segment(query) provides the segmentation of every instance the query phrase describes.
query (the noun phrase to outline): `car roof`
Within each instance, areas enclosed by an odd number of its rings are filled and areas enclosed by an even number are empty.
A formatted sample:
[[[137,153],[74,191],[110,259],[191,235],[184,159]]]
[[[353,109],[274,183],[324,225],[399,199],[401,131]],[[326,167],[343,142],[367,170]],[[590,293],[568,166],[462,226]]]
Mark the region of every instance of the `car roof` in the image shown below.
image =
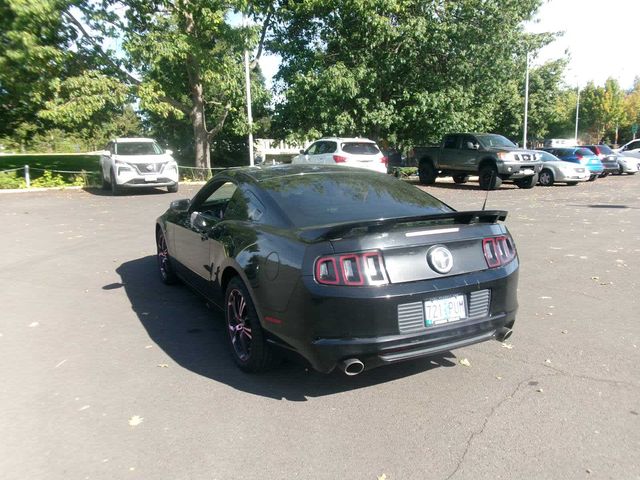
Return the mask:
[[[356,137],[323,137],[321,138],[316,140],[313,142],[320,141],[326,141],[347,142],[356,142],[377,143],[374,141],[366,138]]]
[[[132,142],[139,143],[148,143],[155,142],[155,140],[151,138],[139,137],[120,137],[113,140],[117,143],[128,143]]]

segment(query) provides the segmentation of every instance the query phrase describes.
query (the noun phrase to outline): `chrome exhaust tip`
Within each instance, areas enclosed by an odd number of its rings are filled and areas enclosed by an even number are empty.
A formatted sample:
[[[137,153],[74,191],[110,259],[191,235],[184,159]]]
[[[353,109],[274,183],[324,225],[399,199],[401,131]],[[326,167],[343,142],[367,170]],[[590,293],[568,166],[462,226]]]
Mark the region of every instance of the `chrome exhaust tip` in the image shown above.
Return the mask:
[[[513,331],[510,329],[506,327],[502,327],[498,329],[497,328],[495,336],[496,340],[500,342],[504,342],[506,340],[512,335]]]
[[[340,369],[348,376],[354,376],[360,374],[364,369],[364,363],[356,358],[351,358],[341,361],[339,364]]]

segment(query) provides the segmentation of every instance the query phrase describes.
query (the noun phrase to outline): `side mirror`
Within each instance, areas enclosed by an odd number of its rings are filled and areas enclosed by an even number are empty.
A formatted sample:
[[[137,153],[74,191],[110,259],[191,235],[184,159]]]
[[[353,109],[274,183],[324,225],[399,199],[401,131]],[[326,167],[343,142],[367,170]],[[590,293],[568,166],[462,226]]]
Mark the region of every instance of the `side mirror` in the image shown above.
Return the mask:
[[[306,154],[305,153],[305,150],[302,150],[302,149],[298,152],[302,155]]]
[[[166,149],[165,152],[165,154],[170,155],[174,154],[172,153],[174,152],[170,149]]]
[[[170,205],[170,210],[177,213],[182,213],[187,212],[190,204],[190,199],[186,198],[187,199],[183,199],[172,201]]]

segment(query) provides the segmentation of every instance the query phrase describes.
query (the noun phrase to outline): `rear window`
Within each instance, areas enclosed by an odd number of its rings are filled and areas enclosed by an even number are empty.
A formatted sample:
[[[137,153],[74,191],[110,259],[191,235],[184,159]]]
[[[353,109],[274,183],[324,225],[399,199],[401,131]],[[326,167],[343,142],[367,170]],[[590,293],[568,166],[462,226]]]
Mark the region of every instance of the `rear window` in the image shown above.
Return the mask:
[[[116,143],[116,149],[115,153],[119,155],[159,155],[163,153],[163,150],[154,142],[124,142],[122,143]]]
[[[606,145],[599,145],[598,148],[602,154],[608,155],[610,154],[614,154],[613,150],[609,147]]]
[[[575,153],[578,154],[585,156],[591,156],[595,154],[590,150],[587,148],[579,148],[575,150]]]
[[[360,155],[377,155],[380,151],[375,143],[363,142],[345,142],[341,144],[341,149],[346,153]]]
[[[377,219],[426,215],[452,211],[448,206],[414,186],[389,176],[375,173],[322,173],[277,177],[262,181],[261,186],[267,191],[297,228]]]

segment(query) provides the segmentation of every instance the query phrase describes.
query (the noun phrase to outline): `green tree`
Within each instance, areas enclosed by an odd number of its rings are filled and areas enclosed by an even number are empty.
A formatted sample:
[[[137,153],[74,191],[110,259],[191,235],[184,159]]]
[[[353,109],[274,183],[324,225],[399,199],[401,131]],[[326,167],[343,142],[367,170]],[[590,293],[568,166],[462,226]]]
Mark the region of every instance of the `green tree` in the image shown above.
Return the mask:
[[[437,141],[443,133],[455,130],[491,130],[500,125],[515,125],[512,111],[504,113],[503,106],[512,104],[524,77],[526,52],[535,50],[549,40],[548,36],[530,36],[522,31],[522,22],[530,18],[541,3],[537,0],[511,2],[500,0],[469,0],[462,2],[411,0],[302,0],[294,2],[280,2],[273,36],[267,47],[282,56],[282,65],[276,77],[278,98],[273,125],[281,137],[306,138],[329,134],[348,135],[364,135],[397,143],[420,143]]]

